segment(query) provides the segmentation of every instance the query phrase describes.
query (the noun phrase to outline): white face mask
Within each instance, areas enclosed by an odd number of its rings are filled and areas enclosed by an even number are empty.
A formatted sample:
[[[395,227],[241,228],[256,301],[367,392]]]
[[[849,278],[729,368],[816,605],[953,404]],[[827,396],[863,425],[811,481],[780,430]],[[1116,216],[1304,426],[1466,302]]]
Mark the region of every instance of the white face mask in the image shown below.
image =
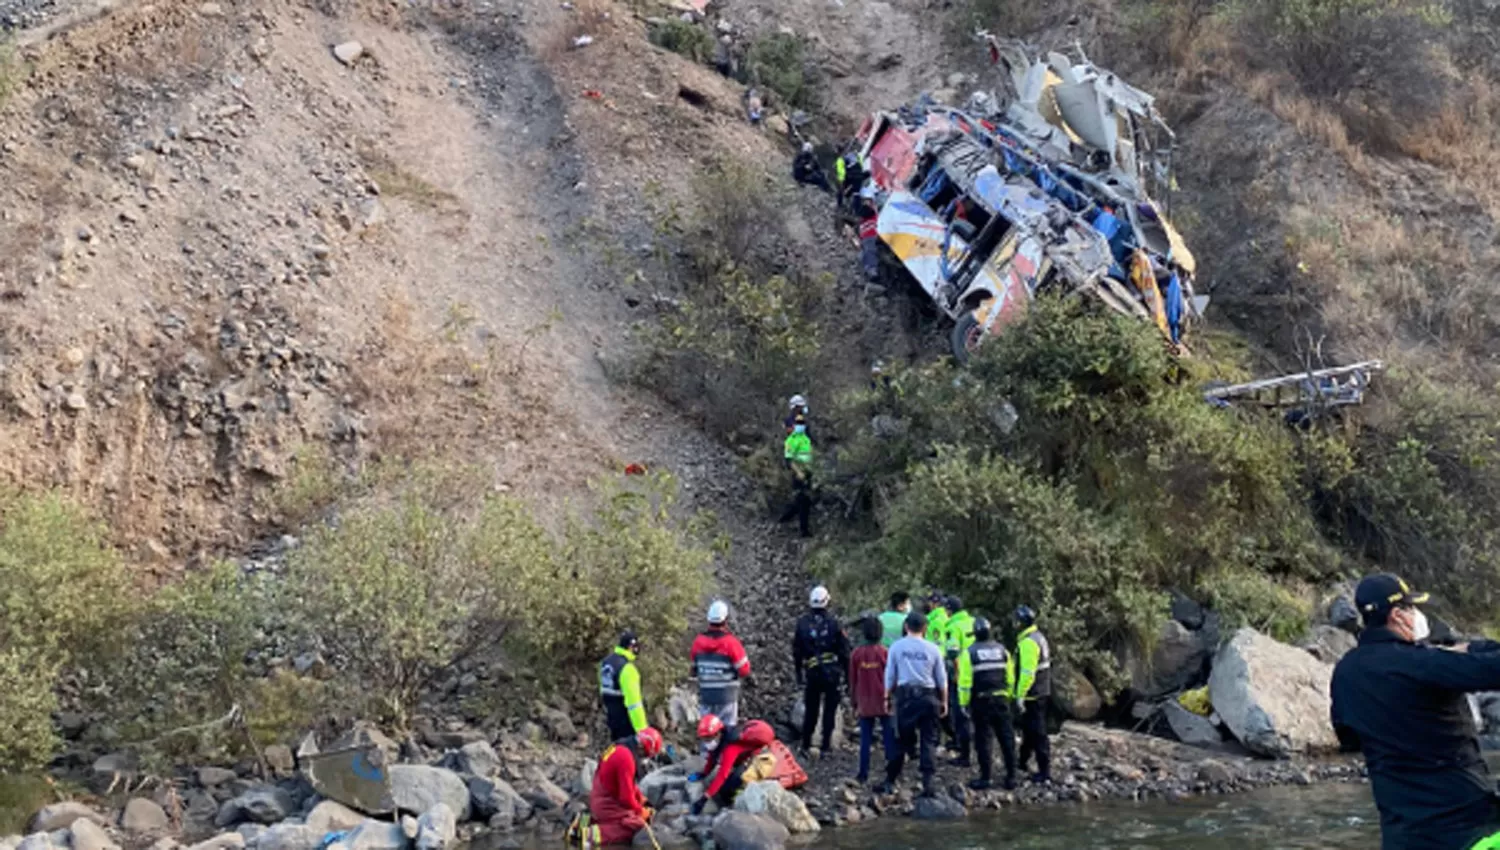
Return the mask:
[[[1430,627],[1425,613],[1418,609],[1414,609],[1411,622],[1413,636],[1413,640],[1419,642],[1427,639],[1430,635]]]

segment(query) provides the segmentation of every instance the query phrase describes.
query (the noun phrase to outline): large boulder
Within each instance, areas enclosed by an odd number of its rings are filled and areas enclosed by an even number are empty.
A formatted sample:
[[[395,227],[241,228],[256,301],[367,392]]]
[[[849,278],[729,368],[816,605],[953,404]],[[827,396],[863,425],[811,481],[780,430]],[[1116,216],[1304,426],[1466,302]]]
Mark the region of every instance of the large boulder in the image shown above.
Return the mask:
[[[69,844],[72,850],[120,850],[119,846],[100,825],[87,818],[78,818],[69,827],[70,840]]]
[[[167,833],[171,828],[171,822],[164,808],[150,799],[137,797],[128,801],[123,810],[120,820],[120,826],[127,832],[139,835],[157,835]]]
[[[687,785],[687,772],[681,765],[670,765],[653,771],[642,779],[638,785],[639,790],[645,795],[652,808],[660,808],[667,792],[674,789],[685,789]]]
[[[70,801],[52,804],[41,808],[32,817],[28,823],[28,833],[48,833],[69,827],[80,818],[86,818],[98,824],[102,824],[105,818],[93,809],[82,803]]]
[[[1248,627],[1242,628],[1217,652],[1209,682],[1211,703],[1236,740],[1256,754],[1280,758],[1296,753],[1316,753],[1336,750],[1338,743],[1329,721],[1331,666],[1303,650],[1282,644]]]
[[[463,773],[482,778],[498,776],[501,766],[500,757],[487,741],[473,741],[460,748],[456,758],[457,769]]]
[[[742,791],[735,801],[734,808],[748,813],[769,815],[792,833],[814,833],[820,831],[820,826],[816,818],[811,815],[801,798],[774,781],[760,781],[751,784]]]
[[[549,811],[563,808],[568,803],[569,795],[566,791],[545,777],[537,775],[520,793],[523,798],[539,811]]]
[[[1196,746],[1216,746],[1224,741],[1218,728],[1207,718],[1188,710],[1173,699],[1162,704],[1162,711],[1170,729],[1180,742]]]
[[[912,813],[913,818],[921,820],[947,820],[963,818],[967,816],[967,811],[963,804],[947,795],[940,794],[936,795],[918,797],[914,802]]]
[[[273,824],[285,819],[296,810],[296,805],[288,792],[281,788],[268,786],[250,790],[226,802],[221,806],[216,819],[216,826],[222,829],[246,822]]]
[[[727,811],[719,815],[713,822],[712,835],[718,850],[780,850],[784,848],[789,837],[789,830],[768,815],[760,815],[739,811]]]
[[[469,780],[468,785],[473,811],[478,818],[489,821],[499,818],[499,823],[507,826],[520,823],[527,819],[532,813],[532,806],[506,781],[497,777],[486,779],[476,777]]]
[[[1326,663],[1334,664],[1357,645],[1357,638],[1348,631],[1329,625],[1319,625],[1313,627],[1307,640],[1302,643],[1302,648]]]
[[[423,765],[399,764],[389,767],[389,774],[391,798],[398,810],[419,814],[428,810],[439,803],[446,803],[460,820],[468,820],[470,813],[470,790],[464,780],[455,772],[442,768]]]
[[[1054,670],[1052,701],[1064,715],[1074,720],[1087,721],[1095,719],[1103,708],[1103,701],[1099,693],[1092,683],[1078,670],[1068,665],[1058,663]]]
[[[346,831],[359,825],[366,818],[362,814],[334,800],[321,800],[308,814],[305,820],[305,825],[322,835],[331,832]]]
[[[1200,682],[1211,651],[1205,631],[1192,631],[1178,621],[1169,619],[1163,625],[1150,657],[1145,659],[1133,654],[1127,656],[1126,665],[1131,677],[1131,689],[1149,699],[1157,698]]]

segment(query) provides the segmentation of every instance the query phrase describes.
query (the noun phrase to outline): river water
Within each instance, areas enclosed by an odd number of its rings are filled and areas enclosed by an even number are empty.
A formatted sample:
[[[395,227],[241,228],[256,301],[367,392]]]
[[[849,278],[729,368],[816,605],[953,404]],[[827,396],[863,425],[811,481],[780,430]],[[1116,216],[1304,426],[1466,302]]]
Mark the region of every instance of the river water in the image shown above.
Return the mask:
[[[1330,783],[1304,787],[1273,788],[1224,796],[1195,797],[1181,802],[1150,801],[1138,803],[1107,801],[976,814],[965,821],[936,823],[893,818],[824,833],[812,846],[820,850],[1060,850],[1202,850],[1215,847],[1237,850],[1368,850],[1379,845],[1378,821],[1367,784]]]

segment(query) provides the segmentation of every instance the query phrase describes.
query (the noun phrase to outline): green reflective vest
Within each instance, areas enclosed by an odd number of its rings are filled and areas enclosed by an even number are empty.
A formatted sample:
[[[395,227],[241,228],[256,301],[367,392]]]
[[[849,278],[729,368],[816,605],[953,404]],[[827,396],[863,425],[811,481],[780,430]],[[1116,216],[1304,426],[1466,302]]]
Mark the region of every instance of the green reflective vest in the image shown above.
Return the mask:
[[[784,458],[791,463],[805,465],[810,465],[812,461],[812,448],[810,439],[807,434],[794,432],[786,437],[784,445]]]
[[[846,175],[846,168],[845,161],[843,156],[838,156],[835,161],[835,174],[837,181],[841,186],[844,183]]]
[[[928,628],[925,639],[935,644],[942,650],[946,650],[947,635],[946,635],[949,613],[944,607],[939,606],[933,609],[927,614]]]
[[[944,643],[945,653],[950,660],[956,660],[975,642],[974,629],[974,617],[966,610],[961,610],[950,615],[947,621],[945,631],[946,639]]]
[[[901,611],[889,610],[880,614],[879,618],[882,628],[882,636],[881,641],[882,645],[888,648],[902,636],[904,624],[907,615]]]

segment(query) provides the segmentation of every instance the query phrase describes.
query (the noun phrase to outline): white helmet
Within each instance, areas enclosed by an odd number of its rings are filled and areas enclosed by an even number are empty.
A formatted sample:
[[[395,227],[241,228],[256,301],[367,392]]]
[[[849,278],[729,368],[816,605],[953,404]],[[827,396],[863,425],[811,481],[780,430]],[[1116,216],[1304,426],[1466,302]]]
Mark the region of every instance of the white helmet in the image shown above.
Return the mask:
[[[813,144],[810,142],[804,142],[801,148],[803,153],[812,153],[814,148]]]
[[[789,408],[806,407],[807,403],[805,397],[800,394],[794,394],[789,400]]]
[[[819,585],[812,590],[810,594],[809,601],[810,607],[817,609],[822,609],[827,608],[830,600],[830,594],[826,587]]]
[[[715,600],[710,605],[707,612],[707,622],[711,625],[721,625],[725,623],[729,615],[729,608],[726,602],[722,600]]]

